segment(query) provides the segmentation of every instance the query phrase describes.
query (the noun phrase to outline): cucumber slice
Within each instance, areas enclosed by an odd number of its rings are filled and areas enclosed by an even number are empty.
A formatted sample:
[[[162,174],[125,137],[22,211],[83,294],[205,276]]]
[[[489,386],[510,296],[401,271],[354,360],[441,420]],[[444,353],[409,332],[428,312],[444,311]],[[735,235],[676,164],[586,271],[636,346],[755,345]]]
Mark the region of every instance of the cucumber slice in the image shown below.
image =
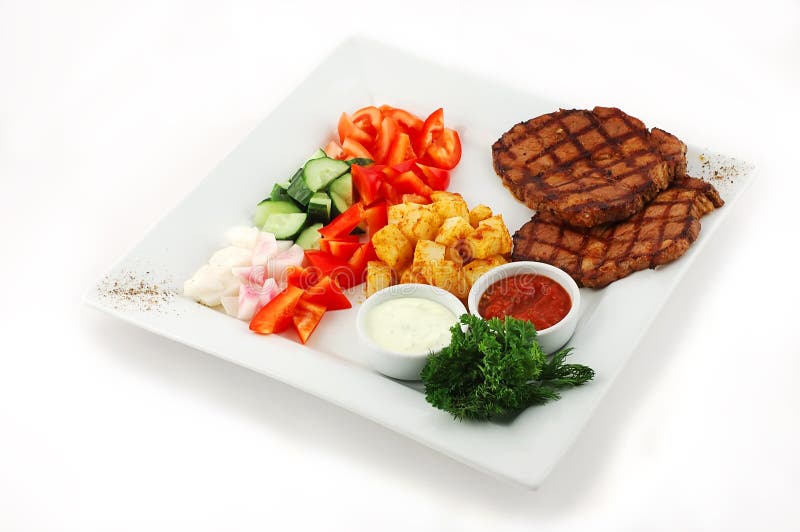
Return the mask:
[[[374,163],[373,159],[365,158],[353,158],[345,161],[349,166],[355,165],[364,166],[368,166]]]
[[[337,194],[331,191],[330,195],[334,210],[338,214],[342,213],[350,207],[350,204],[347,203],[347,201]]]
[[[270,200],[275,201],[288,201],[294,203],[294,200],[289,196],[287,191],[288,183],[284,184],[287,186],[283,186],[283,184],[277,183],[273,186],[270,196]]]
[[[305,224],[308,216],[306,213],[283,213],[271,214],[266,220],[262,227],[262,231],[271,233],[279,240],[286,240],[293,239],[301,230]]]
[[[314,193],[307,185],[302,172],[301,171],[300,175],[296,175],[292,180],[286,193],[295,201],[303,206],[307,206],[309,201]]]
[[[307,161],[323,158],[327,157],[327,156],[324,150],[320,148],[321,149],[318,149],[311,155]]]
[[[277,214],[294,213],[299,213],[303,211],[292,201],[275,201],[271,199],[260,201],[257,206],[254,215],[253,221],[255,226],[261,227],[271,215]]]
[[[311,191],[316,192],[321,190],[328,186],[333,180],[349,171],[349,165],[343,161],[325,157],[308,161],[304,167],[303,172],[306,184]]]
[[[330,221],[331,211],[331,198],[325,192],[319,192],[314,194],[314,195],[309,202],[307,210],[309,217],[309,221],[327,223]]]
[[[333,181],[330,185],[328,190],[331,195],[335,194],[346,203],[346,208],[353,204],[353,192],[352,177],[350,173],[347,173]]]
[[[319,249],[320,245],[321,234],[317,231],[323,227],[323,223],[317,223],[312,225],[311,225],[302,231],[297,238],[295,243],[305,250],[312,249]]]

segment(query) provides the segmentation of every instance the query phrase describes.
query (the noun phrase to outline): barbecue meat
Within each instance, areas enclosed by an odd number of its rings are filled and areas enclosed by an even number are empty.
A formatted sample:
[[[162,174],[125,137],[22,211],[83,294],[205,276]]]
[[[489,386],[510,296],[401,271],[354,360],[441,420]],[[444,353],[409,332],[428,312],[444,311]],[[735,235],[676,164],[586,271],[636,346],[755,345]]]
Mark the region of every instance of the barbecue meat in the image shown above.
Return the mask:
[[[600,288],[633,272],[667,263],[680,257],[697,237],[700,230],[700,217],[724,204],[713,185],[699,179],[684,176],[674,181],[670,188],[658,194],[644,209],[627,220],[586,229],[569,228],[548,213],[538,213],[514,234],[513,260],[530,260],[546,262],[564,270],[581,286]]]
[[[668,186],[674,177],[684,177],[686,169],[686,145],[671,134],[656,128],[649,132],[641,121],[615,108],[596,107],[592,110],[561,110],[517,124],[492,145],[494,167],[504,184],[516,198],[539,212],[545,212],[571,226],[588,227],[625,219],[642,210],[645,204]]]

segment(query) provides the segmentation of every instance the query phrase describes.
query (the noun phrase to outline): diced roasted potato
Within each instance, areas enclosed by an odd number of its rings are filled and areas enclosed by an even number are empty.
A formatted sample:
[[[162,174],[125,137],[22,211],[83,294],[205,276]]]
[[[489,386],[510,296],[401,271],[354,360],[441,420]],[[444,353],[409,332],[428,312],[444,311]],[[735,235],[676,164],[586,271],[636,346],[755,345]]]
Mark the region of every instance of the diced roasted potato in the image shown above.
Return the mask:
[[[446,247],[443,245],[430,240],[419,240],[415,246],[412,265],[416,267],[427,264],[439,262],[445,259],[445,255]]]
[[[471,210],[469,212],[469,222],[473,227],[477,227],[480,221],[482,221],[492,216],[492,211],[490,207],[481,204],[476,206]]]
[[[429,284],[423,272],[423,268],[419,267],[412,267],[407,268],[400,277],[400,283],[403,284],[411,283],[424,284]]]
[[[452,246],[458,241],[465,238],[476,231],[464,217],[450,217],[444,221],[436,237],[435,241],[446,246]]]
[[[463,197],[461,194],[452,192],[444,191],[435,191],[430,194],[431,200],[433,202],[445,200],[459,200],[463,201]]]
[[[443,199],[435,201],[431,204],[431,208],[437,212],[443,219],[454,217],[461,217],[468,221],[469,219],[469,210],[466,202],[461,197],[456,199]]]
[[[387,214],[388,220],[388,224],[393,225],[398,225],[403,218],[407,216],[409,212],[418,209],[424,209],[425,206],[414,203],[400,203],[402,204],[390,205],[388,208]]]
[[[462,299],[468,296],[469,288],[464,273],[454,261],[445,260],[438,263],[427,265],[424,273],[429,284],[442,288]]]
[[[407,207],[399,213],[399,218],[396,223],[397,226],[408,239],[414,244],[418,240],[434,240],[437,233],[443,222],[443,218],[428,206],[421,206],[414,204],[404,204],[390,207],[390,212],[396,207]]]
[[[413,248],[412,244],[409,240],[397,226],[389,224],[377,231],[372,237],[372,242],[375,248],[375,252],[379,259],[393,269],[401,269],[411,262],[413,255]]]
[[[511,236],[503,221],[502,216],[498,215],[486,219],[479,222],[475,232],[464,240],[470,245],[471,258],[480,259],[488,257],[492,255],[504,255],[511,252],[513,244]]]
[[[487,258],[474,260],[465,265],[462,269],[469,289],[472,286],[479,277],[490,270],[507,262],[501,255],[494,255]]]
[[[370,261],[367,263],[366,284],[366,296],[369,297],[376,292],[393,285],[394,270],[388,265],[379,261]]]

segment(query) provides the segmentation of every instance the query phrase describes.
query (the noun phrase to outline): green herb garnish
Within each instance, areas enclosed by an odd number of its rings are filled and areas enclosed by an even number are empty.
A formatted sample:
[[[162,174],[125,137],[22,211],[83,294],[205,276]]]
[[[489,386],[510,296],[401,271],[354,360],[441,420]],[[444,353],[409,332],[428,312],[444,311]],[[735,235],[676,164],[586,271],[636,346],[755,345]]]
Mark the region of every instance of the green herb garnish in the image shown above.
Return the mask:
[[[561,398],[557,390],[582,384],[594,378],[594,370],[584,365],[563,363],[573,348],[565,348],[555,353],[548,359],[536,339],[536,330],[530,322],[512,318],[484,320],[480,317],[465,314],[460,317],[460,323],[469,327],[464,332],[458,323],[451,328],[451,343],[439,352],[431,355],[421,373],[427,401],[436,407],[452,414],[455,418],[486,419],[510,418],[528,407]]]

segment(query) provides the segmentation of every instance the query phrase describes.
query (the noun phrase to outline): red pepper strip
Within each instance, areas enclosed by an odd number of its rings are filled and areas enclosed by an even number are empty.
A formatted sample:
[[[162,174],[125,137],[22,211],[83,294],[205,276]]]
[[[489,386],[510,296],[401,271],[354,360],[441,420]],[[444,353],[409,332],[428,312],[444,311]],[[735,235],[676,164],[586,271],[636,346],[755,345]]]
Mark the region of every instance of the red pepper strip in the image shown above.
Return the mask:
[[[365,210],[365,216],[367,224],[367,234],[370,241],[375,232],[376,232],[387,224],[388,218],[388,206],[386,200],[374,203]]]
[[[417,166],[422,173],[425,181],[433,190],[441,191],[447,189],[450,183],[450,176],[449,171],[417,163]]]
[[[344,212],[335,218],[327,225],[320,229],[319,232],[323,237],[330,238],[335,238],[347,235],[360,224],[364,217],[364,208],[361,202],[355,203]]]
[[[329,310],[334,310],[347,309],[352,307],[351,303],[338,286],[329,276],[324,276],[315,284],[307,289],[301,300],[325,306]]]
[[[377,199],[381,197],[380,185],[384,177],[383,171],[372,166],[368,167],[363,167],[355,164],[351,167],[351,173],[354,187],[358,191],[361,198],[365,204],[371,204]]]
[[[346,287],[356,286],[364,282],[364,275],[366,272],[367,263],[371,260],[377,260],[374,248],[371,242],[365,243],[356,251],[348,262],[348,264],[352,271],[352,277],[347,281],[353,283]],[[340,285],[344,287],[346,285],[342,284]]]
[[[321,320],[326,310],[325,306],[317,304],[302,299],[296,304],[295,312],[292,318],[292,322],[297,333],[304,345]]]
[[[293,314],[298,302],[304,293],[304,289],[289,284],[286,289],[280,293],[259,311],[252,319],[249,326],[252,331],[262,334],[278,333],[286,330],[292,323]]]
[[[349,267],[347,266],[347,261],[333,256],[331,253],[319,250],[305,250],[305,258],[310,262],[313,267],[317,269],[322,276],[329,275],[335,270]]]
[[[295,286],[305,290],[314,285],[319,281],[321,275],[319,269],[312,267],[306,268],[295,266],[291,266],[287,268],[286,279],[287,284]]]
[[[360,242],[355,242],[332,239],[323,239],[321,240],[327,243],[329,252],[335,257],[344,260],[348,260],[360,246]]]

